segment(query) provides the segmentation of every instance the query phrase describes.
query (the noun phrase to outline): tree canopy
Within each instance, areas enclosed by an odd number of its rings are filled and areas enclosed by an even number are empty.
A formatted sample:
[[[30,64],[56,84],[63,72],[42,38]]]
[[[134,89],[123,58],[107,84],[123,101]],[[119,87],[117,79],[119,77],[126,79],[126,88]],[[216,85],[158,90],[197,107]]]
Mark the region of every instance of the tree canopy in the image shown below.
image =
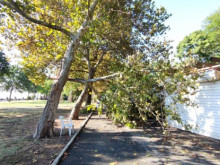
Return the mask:
[[[216,11],[208,17],[207,18],[204,22],[204,26],[203,30],[196,31],[185,37],[179,44],[177,48],[178,56],[180,58],[192,56],[196,59],[201,62],[205,62],[210,61],[211,56],[212,57],[220,57],[220,38],[219,40],[220,32],[220,28],[219,30],[220,22],[220,9]]]
[[[28,73],[30,79],[36,83],[42,83],[49,71],[59,70],[62,66],[62,62],[68,43],[70,39],[68,33],[62,29],[75,33],[75,30],[79,28],[82,23],[89,5],[90,1],[76,2],[78,1],[32,1],[23,3],[22,2],[15,4],[22,7],[26,13],[33,17],[37,15],[39,20],[50,23],[45,25],[47,28],[38,24],[31,23],[27,20],[22,18],[22,16],[8,10],[6,10],[8,14],[2,21],[2,33],[11,43],[13,47],[15,42],[21,52],[23,60],[22,64]],[[163,23],[169,17],[164,8],[155,9],[154,3],[150,1],[126,1],[122,0],[118,1],[109,1],[107,0],[100,3],[95,14],[98,16],[98,19],[93,21],[83,37],[80,46],[82,48],[77,51],[76,56],[79,59],[84,58],[86,53],[85,48],[90,46],[90,55],[92,61],[95,58],[100,57],[103,51],[111,51],[111,62],[114,52],[116,60],[121,59],[132,53],[132,48],[140,47],[145,43],[150,44],[151,36],[160,35],[167,29]],[[72,64],[72,67],[78,68],[81,66]],[[56,32],[56,26],[63,27],[59,28]],[[143,36],[148,36],[148,38],[143,39]],[[64,32],[65,36],[60,32]]]
[[[216,52],[212,51],[216,48],[215,47],[213,39],[212,41],[209,35],[204,32],[205,31],[199,30],[201,31],[196,31],[185,37],[179,44],[177,48],[178,56],[180,58],[186,58],[190,56],[194,57],[196,59],[201,62],[209,61],[211,56],[216,56]]]
[[[90,0],[86,1],[78,0],[47,0],[49,1],[37,0],[30,1],[22,0],[0,0],[2,16],[1,23],[1,31],[4,37],[9,40],[9,46],[17,46],[21,52],[22,63],[30,78],[36,83],[42,83],[50,72],[56,77],[50,93],[43,113],[36,128],[34,138],[41,138],[52,135],[53,130],[54,118],[63,88],[70,77],[73,79],[81,78],[81,82],[85,84],[84,93],[91,84],[91,83],[111,77],[122,75],[116,81],[112,80],[107,81],[110,88],[105,88],[106,95],[102,97],[108,108],[108,112],[114,117],[118,118],[121,122],[128,123],[133,122],[131,110],[135,111],[136,119],[145,121],[146,114],[152,114],[159,122],[164,117],[158,110],[158,105],[163,105],[163,101],[157,105],[163,95],[159,94],[164,89],[170,94],[175,93],[188,93],[184,85],[192,83],[184,78],[185,75],[192,71],[189,60],[181,66],[172,66],[169,57],[170,46],[168,42],[158,37],[164,34],[168,28],[164,23],[170,16],[163,7],[157,8],[152,0]],[[175,109],[170,109],[162,111],[167,114],[176,114]],[[101,78],[94,77],[97,75],[103,76],[105,74],[113,74],[113,76],[105,76]],[[94,75],[90,74],[98,65],[99,68]],[[175,95],[179,97],[179,101],[183,101],[180,95]]]
[[[27,76],[22,70],[22,69],[17,66],[10,66],[9,69],[8,73],[3,76],[0,77],[0,88],[1,88],[6,91],[9,91],[10,93],[9,97],[8,95],[9,101],[11,100],[11,96],[13,91],[16,90],[20,92],[24,91],[33,92],[35,93],[36,92],[36,88],[34,84],[29,80]]]
[[[220,27],[219,29],[220,23],[220,7],[219,9],[209,16],[207,18],[205,21],[205,31],[210,35],[211,39],[215,40],[220,43]]]

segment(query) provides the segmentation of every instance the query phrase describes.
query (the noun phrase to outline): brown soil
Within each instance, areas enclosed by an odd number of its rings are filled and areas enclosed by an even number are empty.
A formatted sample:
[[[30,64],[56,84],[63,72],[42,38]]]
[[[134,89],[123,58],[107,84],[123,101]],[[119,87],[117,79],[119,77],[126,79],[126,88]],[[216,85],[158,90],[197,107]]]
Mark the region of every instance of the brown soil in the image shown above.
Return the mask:
[[[43,165],[50,164],[63,148],[70,139],[71,138],[68,134],[68,130],[67,129],[63,131],[63,135],[59,138],[60,124],[58,117],[60,115],[66,116],[70,111],[66,109],[59,109],[56,117],[57,119],[55,122],[55,133],[58,135],[40,140],[34,140],[32,137],[37,123],[42,112],[42,108],[28,109],[21,109],[17,108],[15,109],[11,108],[9,109],[3,109],[5,110],[0,109],[0,117],[1,115],[0,121],[1,125],[0,126],[0,138],[1,136],[0,143],[1,150],[0,159],[0,164],[4,165],[17,164],[21,165],[34,164],[41,164]],[[74,124],[75,132],[77,131],[87,116],[87,114],[83,114],[85,115],[81,115],[79,120],[73,120]],[[1,114],[7,112],[12,115],[2,117]]]
[[[161,133],[163,132],[161,128],[156,126],[148,126],[150,127],[146,127],[144,133],[143,133],[145,137],[148,137],[149,141],[149,145],[152,146],[152,150],[154,154],[155,154],[161,158],[166,165],[166,163],[187,164],[219,164],[220,160],[220,140],[214,139],[209,137],[196,134],[192,133],[188,131],[184,131],[176,128],[170,127],[169,129],[170,133],[166,136]]]

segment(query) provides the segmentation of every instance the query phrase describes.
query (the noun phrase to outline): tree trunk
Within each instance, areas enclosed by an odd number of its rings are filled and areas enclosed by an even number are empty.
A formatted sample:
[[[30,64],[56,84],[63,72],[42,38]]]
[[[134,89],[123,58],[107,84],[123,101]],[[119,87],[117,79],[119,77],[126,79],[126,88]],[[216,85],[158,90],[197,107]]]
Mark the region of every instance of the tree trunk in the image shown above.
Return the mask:
[[[53,85],[51,91],[47,100],[47,103],[45,107],[42,115],[39,121],[34,134],[33,137],[34,138],[38,139],[46,137],[46,136],[49,137],[53,131],[54,118],[59,102],[61,93],[68,77],[69,71],[74,58],[74,54],[76,47],[77,47],[75,42],[73,41],[71,41],[65,55],[64,59],[65,59],[63,67],[59,78]]]
[[[9,101],[10,103],[12,94],[14,88],[11,88],[10,90],[8,102]]]
[[[87,94],[87,98],[86,105],[90,105],[92,101],[92,88],[89,87],[88,90]],[[95,75],[96,69],[92,67],[91,67],[89,71],[89,76],[88,77],[89,79],[93,79]],[[90,83],[90,85],[93,85],[93,83]]]
[[[92,90],[89,86],[88,91],[88,93],[86,103],[86,105],[91,105],[92,99]]]
[[[74,120],[78,120],[79,118],[79,112],[83,102],[87,94],[88,90],[88,86],[86,85],[84,89],[81,93],[77,100],[77,101],[74,106],[69,117],[70,119]]]
[[[73,102],[73,93],[72,89],[69,93],[68,100],[68,102]]]
[[[61,93],[66,82],[67,81],[69,72],[77,49],[80,41],[83,35],[84,35],[89,24],[92,19],[97,3],[98,5],[98,0],[95,0],[91,6],[89,11],[88,16],[77,31],[77,33],[73,35],[71,33],[71,40],[68,47],[64,57],[63,67],[60,73],[59,79],[53,84],[50,94],[47,100],[47,103],[45,107],[42,115],[39,121],[34,134],[32,138],[38,139],[43,138],[47,136],[50,136],[53,131],[54,118],[59,102]]]

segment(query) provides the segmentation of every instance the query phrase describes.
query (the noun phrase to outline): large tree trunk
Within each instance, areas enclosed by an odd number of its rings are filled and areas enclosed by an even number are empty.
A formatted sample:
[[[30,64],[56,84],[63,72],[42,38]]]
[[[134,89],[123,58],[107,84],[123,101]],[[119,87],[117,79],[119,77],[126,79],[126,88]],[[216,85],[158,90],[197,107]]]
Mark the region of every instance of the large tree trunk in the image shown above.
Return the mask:
[[[86,105],[89,105],[91,104],[92,95],[91,91],[92,93],[92,89],[86,84],[85,88],[84,89],[81,93],[78,99],[77,100],[77,101],[73,108],[69,117],[70,118],[74,120],[78,120],[79,118],[79,112],[81,108],[83,102],[86,97],[87,96],[88,96],[87,98]],[[96,69],[91,67],[89,71],[89,75],[88,77],[89,79],[93,79],[94,78]],[[89,84],[92,85],[92,83]],[[88,103],[89,101],[89,104]]]
[[[37,139],[46,137],[47,136],[49,137],[53,131],[54,117],[57,110],[58,105],[60,100],[60,96],[69,74],[70,68],[74,58],[74,53],[76,48],[76,44],[78,44],[77,42],[71,41],[67,50],[65,54],[65,59],[63,67],[59,78],[53,85],[51,91],[47,100],[47,103],[44,109],[44,111],[39,121],[37,126],[33,137]]]
[[[74,106],[69,117],[70,118],[73,120],[78,120],[79,118],[79,112],[83,102],[87,94],[88,90],[88,86],[86,85],[84,89],[81,93],[77,100],[77,101]]]
[[[37,139],[43,138],[46,136],[50,136],[51,132],[53,132],[54,116],[58,106],[61,93],[66,82],[68,78],[68,76],[75,54],[75,52],[83,35],[84,35],[89,24],[92,19],[97,3],[98,5],[98,0],[95,0],[91,6],[90,6],[87,18],[85,20],[77,31],[77,32],[78,33],[73,35],[68,33],[68,34],[71,38],[71,40],[68,47],[64,57],[64,61],[62,70],[61,70],[59,79],[53,84],[50,94],[47,100],[47,103],[44,109],[44,111],[39,121],[34,134],[33,137]],[[35,22],[36,23],[40,24],[39,21]],[[33,21],[33,19],[30,20]]]

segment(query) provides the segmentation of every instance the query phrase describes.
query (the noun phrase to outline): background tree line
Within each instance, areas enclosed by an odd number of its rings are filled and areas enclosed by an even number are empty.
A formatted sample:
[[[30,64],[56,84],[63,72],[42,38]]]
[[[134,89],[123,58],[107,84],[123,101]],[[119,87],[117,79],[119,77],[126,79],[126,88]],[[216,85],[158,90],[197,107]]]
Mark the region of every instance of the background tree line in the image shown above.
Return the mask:
[[[204,25],[202,30],[195,31],[190,34],[183,39],[179,44],[177,48],[178,56],[178,57],[182,59],[186,57],[193,56],[197,61],[202,62],[211,62],[213,57],[220,57],[220,38],[219,40],[220,34],[220,28],[219,30],[220,24],[220,9],[219,9],[209,16],[204,20]]]

